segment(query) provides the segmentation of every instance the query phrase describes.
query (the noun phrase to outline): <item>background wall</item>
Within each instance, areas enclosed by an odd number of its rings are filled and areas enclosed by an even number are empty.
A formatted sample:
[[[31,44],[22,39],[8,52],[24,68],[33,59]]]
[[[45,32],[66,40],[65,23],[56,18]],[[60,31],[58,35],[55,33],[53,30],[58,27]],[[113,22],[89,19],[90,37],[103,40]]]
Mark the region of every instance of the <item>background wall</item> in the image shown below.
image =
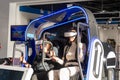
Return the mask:
[[[10,2],[17,2],[17,1],[28,1],[28,0],[0,0],[0,43],[1,43],[1,48],[0,48],[0,59],[1,57],[6,57],[7,56],[7,39],[8,39],[8,20],[9,20],[9,4]],[[29,0],[29,1],[31,1]],[[11,20],[13,20],[11,19]]]
[[[115,49],[116,53],[120,53],[120,49],[119,51],[118,48],[120,45],[120,30],[117,29],[117,26],[119,25],[113,24],[108,25],[102,24],[104,25],[98,25],[102,27],[99,28],[99,36],[101,40],[101,41],[106,42],[107,42],[107,39],[114,39],[116,43]]]

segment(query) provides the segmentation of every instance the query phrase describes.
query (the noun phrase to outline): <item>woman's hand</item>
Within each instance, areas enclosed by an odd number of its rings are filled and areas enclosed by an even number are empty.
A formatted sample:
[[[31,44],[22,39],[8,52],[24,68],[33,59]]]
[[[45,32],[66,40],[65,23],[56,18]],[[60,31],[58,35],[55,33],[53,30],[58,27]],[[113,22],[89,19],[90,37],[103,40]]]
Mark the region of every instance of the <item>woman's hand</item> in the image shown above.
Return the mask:
[[[50,57],[53,59],[51,60],[57,62],[58,58],[59,57],[54,56]]]
[[[50,54],[51,57],[56,56],[54,51],[52,50],[51,49]]]

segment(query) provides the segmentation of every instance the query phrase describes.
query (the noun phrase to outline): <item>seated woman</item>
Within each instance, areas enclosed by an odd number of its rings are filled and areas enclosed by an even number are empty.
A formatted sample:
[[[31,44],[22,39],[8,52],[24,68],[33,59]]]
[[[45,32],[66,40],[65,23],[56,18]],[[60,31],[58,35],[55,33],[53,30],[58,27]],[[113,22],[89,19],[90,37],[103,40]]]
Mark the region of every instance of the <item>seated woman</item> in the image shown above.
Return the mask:
[[[48,76],[49,80],[70,80],[70,76],[71,78],[73,76],[79,72],[79,68],[76,56],[77,55],[76,50],[77,52],[76,48],[77,50],[76,38],[77,34],[76,30],[73,29],[68,32],[64,34],[64,36],[69,38],[69,40],[67,46],[65,46],[64,50],[64,54],[62,59],[58,58],[60,57],[52,56],[52,59],[62,65],[63,65],[63,68],[62,68],[58,70],[52,70],[48,72]],[[80,52],[81,52],[79,56],[81,60],[82,62],[84,57],[83,55],[85,55],[83,53],[82,46],[83,46],[81,42],[80,46],[81,50]]]

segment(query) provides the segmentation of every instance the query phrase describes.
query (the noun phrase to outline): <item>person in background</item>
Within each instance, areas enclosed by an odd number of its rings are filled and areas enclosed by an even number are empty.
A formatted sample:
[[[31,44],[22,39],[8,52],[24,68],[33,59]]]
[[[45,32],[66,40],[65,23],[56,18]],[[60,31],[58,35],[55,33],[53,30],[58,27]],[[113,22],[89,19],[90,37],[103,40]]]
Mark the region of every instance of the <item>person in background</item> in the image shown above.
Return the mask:
[[[6,58],[0,58],[0,65],[12,65],[13,59],[10,57]]]

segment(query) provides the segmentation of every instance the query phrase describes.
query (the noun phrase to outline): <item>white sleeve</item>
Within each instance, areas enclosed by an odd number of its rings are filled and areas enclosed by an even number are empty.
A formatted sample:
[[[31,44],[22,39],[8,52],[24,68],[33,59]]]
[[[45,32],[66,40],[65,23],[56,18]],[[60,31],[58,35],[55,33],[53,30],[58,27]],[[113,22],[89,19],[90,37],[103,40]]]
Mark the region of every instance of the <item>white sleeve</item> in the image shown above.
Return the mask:
[[[80,53],[79,57],[81,62],[83,62],[86,49],[86,47],[84,43],[79,43],[79,48],[80,52],[79,55]]]

